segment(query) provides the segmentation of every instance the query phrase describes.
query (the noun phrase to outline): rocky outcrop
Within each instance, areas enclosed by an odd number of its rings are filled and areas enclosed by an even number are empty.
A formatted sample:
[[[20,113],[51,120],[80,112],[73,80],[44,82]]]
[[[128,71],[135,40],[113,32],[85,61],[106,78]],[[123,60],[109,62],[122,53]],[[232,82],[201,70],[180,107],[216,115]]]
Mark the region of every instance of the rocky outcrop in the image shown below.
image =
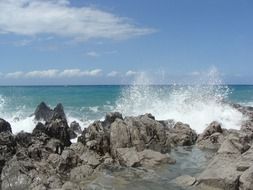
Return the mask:
[[[41,102],[37,107],[34,113],[35,117],[35,119],[39,121],[42,120],[46,121],[50,121],[50,118],[51,120],[53,114],[53,110],[49,107],[45,104],[47,103]]]

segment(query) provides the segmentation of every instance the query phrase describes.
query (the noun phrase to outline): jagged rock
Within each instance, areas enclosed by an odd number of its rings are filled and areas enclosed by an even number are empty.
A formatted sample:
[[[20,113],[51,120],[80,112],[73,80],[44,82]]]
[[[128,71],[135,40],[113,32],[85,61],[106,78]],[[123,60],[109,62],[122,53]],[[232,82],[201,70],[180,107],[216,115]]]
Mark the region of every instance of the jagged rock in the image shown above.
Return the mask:
[[[110,126],[117,118],[123,120],[122,114],[118,112],[110,112],[106,114],[105,119],[102,123],[104,127],[109,128]]]
[[[45,133],[50,137],[52,137],[61,140],[65,146],[70,146],[71,144],[69,131],[69,127],[67,121],[63,119],[57,119],[53,120],[49,121],[51,122],[46,123],[45,128]]]
[[[51,120],[55,120],[58,119],[67,121],[63,106],[61,103],[60,104],[56,104],[58,105],[54,108],[53,113]]]
[[[189,146],[194,145],[197,139],[197,135],[195,131],[191,129],[189,125],[188,124],[180,123],[182,122],[177,122],[174,126],[173,128],[169,128],[169,132],[168,130],[167,135],[168,139],[170,139],[172,145],[176,146],[178,145],[185,146]]]
[[[226,134],[225,134],[223,129],[221,128],[221,124],[218,122],[215,121],[210,124],[198,138],[197,141],[197,146],[200,148],[212,149],[216,149],[218,150],[220,146],[223,142],[225,139]]]
[[[50,121],[52,117],[53,113],[53,110],[46,105],[46,103],[42,102],[37,106],[37,107],[34,114],[35,115],[35,119],[39,121],[39,120]]]
[[[240,190],[253,190],[253,165],[251,165],[251,167],[244,172],[240,177],[239,183],[240,187]]]
[[[138,152],[137,152],[135,147],[131,147],[133,148],[117,148],[116,151],[116,157],[118,161],[119,159],[120,164],[124,166],[131,167],[137,167],[141,166],[140,161],[141,163],[141,159],[139,157]]]
[[[85,128],[82,134],[78,139],[78,142],[80,142],[87,146],[88,148],[97,152],[98,154],[103,155],[108,152],[110,152],[110,133],[107,129],[103,127],[102,123],[98,121],[96,121],[87,128]]]
[[[0,133],[4,132],[8,132],[12,133],[11,125],[6,121],[5,120],[0,118]]]
[[[252,146],[249,150],[242,154],[242,155],[238,161],[236,165],[238,171],[244,171],[250,168],[251,165],[252,167],[253,163],[253,148]]]
[[[78,122],[74,121],[70,124],[70,129],[76,133],[77,134],[81,134],[82,132],[81,126],[80,126]]]
[[[132,145],[130,140],[130,136],[129,131],[127,125],[123,120],[117,119],[111,124],[110,137],[111,148],[110,146],[111,153],[114,157],[116,154],[116,149],[119,148],[124,148],[131,147]]]

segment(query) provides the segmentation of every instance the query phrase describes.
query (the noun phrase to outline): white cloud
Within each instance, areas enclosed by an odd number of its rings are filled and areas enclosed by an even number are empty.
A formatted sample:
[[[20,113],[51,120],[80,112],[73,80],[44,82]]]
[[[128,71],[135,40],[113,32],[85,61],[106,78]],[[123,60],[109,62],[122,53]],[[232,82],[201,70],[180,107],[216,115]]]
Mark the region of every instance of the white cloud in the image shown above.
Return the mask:
[[[54,78],[65,77],[69,78],[82,77],[93,77],[101,75],[102,71],[101,69],[87,70],[81,71],[83,70],[77,69],[69,69],[61,71],[54,69],[50,69],[48,70],[40,70],[42,71],[36,70],[38,71],[23,72],[19,71],[5,74],[6,75],[2,74],[6,78],[11,78],[15,79],[24,78]]]
[[[137,72],[130,70],[128,71],[127,71],[125,75],[128,76],[133,76],[137,74]]]
[[[32,71],[25,74],[25,77],[30,78],[53,78],[57,76],[58,72],[58,70],[52,69],[50,70],[36,71]]]
[[[119,72],[115,71],[113,71],[109,73],[106,75],[109,77],[115,77],[119,75]]]
[[[0,0],[0,33],[11,33],[20,35],[33,36],[41,34],[46,34],[67,37],[80,41],[96,38],[114,39],[114,40],[130,38],[131,37],[149,34],[155,32],[155,29],[145,28],[141,28],[130,22],[130,20],[102,10],[85,6],[81,7],[77,7],[71,6],[70,0]]]
[[[97,76],[101,74],[102,70],[98,69],[83,71],[82,71],[79,69],[67,69],[69,70],[65,70],[60,73],[59,74],[60,77],[70,77],[68,78],[77,77],[93,76]]]
[[[20,71],[15,72],[9,73],[8,73],[4,76],[7,78],[15,78],[13,79],[21,78],[22,77],[24,73]]]
[[[93,51],[90,51],[86,53],[87,56],[94,57],[99,57],[101,55],[97,52]]]

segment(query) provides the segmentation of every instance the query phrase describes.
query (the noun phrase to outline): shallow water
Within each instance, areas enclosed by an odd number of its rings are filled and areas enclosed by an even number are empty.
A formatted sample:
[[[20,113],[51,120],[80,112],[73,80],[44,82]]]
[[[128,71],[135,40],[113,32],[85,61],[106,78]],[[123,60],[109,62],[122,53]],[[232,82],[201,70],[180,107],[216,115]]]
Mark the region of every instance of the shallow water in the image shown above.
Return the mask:
[[[95,179],[87,184],[87,190],[107,190],[111,189],[116,190],[159,190],[186,190],[187,188],[180,187],[173,182],[173,179],[183,175],[197,176],[207,165],[214,153],[213,151],[203,151],[194,146],[192,147],[179,147],[174,150],[170,153],[173,158],[177,161],[175,165],[165,165],[149,170],[141,168],[125,168],[121,170],[112,172],[111,171],[107,171],[100,175]]]

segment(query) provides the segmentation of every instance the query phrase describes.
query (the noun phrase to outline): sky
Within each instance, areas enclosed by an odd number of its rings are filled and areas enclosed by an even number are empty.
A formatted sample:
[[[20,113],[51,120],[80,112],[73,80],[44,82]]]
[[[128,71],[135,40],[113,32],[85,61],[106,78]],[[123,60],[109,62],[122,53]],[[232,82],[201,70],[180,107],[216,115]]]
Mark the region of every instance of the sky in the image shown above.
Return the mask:
[[[60,84],[67,85],[73,84],[77,85],[94,84],[130,84],[144,72],[146,77],[152,79],[152,83],[159,84],[186,83],[199,80],[208,75],[210,69],[218,72],[224,83],[233,84],[253,84],[253,4],[253,0],[137,0],[31,0],[0,0],[0,85],[56,85]]]

